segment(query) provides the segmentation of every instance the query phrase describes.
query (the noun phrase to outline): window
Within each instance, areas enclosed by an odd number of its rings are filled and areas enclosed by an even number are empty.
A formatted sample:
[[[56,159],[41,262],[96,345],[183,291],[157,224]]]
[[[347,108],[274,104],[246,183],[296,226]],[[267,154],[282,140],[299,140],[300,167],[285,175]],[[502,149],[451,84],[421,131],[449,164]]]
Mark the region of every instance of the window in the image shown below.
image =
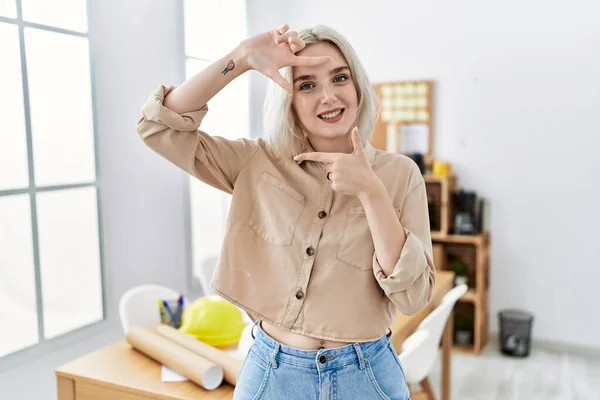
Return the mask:
[[[247,37],[246,8],[246,0],[184,0],[183,14],[184,18],[184,33],[186,73],[186,79],[194,75],[235,48],[236,45]],[[188,274],[194,290],[197,286],[198,269],[204,265],[214,265],[219,254],[223,238],[230,202],[230,196],[201,182],[194,178],[190,178],[191,244],[193,265]],[[244,74],[233,81],[209,101],[209,111],[202,123],[201,129],[214,136],[220,136],[230,139],[249,137],[249,129],[248,74]]]
[[[0,85],[2,92],[0,99],[0,257],[0,358],[49,341],[104,319],[101,257],[92,88],[86,0],[0,0]]]

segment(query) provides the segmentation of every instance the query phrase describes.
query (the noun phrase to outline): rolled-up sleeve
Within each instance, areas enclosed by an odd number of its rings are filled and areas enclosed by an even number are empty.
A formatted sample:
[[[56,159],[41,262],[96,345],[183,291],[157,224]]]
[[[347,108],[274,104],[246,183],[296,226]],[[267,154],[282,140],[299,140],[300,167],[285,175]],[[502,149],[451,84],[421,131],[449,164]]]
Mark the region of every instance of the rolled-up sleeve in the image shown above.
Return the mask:
[[[400,218],[400,222],[406,235],[406,240],[401,252],[400,257],[391,274],[386,276],[375,255],[373,257],[373,267],[375,276],[381,288],[396,307],[405,315],[412,315],[422,310],[431,300],[435,283],[435,268],[433,263],[431,239],[426,191],[424,182],[421,178],[414,188],[410,190],[405,199]]]
[[[164,106],[164,98],[175,88],[161,85],[148,99],[142,108],[142,115],[137,124],[137,133],[147,146],[186,172],[210,185],[228,193],[232,193],[239,172],[250,160],[258,147],[257,142],[246,139],[230,140],[217,136],[211,136],[199,129],[202,120],[208,111],[207,104],[198,110],[180,114]]]

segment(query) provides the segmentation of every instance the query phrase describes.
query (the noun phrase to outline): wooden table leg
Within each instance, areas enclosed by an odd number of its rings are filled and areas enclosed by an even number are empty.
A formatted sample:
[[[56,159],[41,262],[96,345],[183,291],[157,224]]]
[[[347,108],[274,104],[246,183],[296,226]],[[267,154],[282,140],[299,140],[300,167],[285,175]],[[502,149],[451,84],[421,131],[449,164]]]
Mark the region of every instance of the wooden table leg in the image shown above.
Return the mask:
[[[57,396],[58,400],[75,400],[75,393],[74,380],[60,376],[57,376]]]
[[[450,400],[451,396],[451,353],[453,345],[453,319],[454,312],[451,312],[444,331],[442,342],[442,391],[441,400]]]

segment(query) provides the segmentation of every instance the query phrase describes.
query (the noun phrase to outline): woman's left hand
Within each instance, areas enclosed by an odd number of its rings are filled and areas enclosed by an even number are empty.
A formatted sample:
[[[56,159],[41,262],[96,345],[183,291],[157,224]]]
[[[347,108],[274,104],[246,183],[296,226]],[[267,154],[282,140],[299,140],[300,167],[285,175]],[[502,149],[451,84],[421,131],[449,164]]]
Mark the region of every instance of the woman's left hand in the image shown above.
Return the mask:
[[[379,179],[373,171],[365,154],[363,146],[356,126],[351,133],[351,138],[354,149],[351,154],[339,153],[313,152],[300,154],[293,158],[297,161],[310,160],[325,164],[327,177],[331,182],[331,186],[334,191],[348,195],[361,196],[366,195],[378,185],[373,184]]]

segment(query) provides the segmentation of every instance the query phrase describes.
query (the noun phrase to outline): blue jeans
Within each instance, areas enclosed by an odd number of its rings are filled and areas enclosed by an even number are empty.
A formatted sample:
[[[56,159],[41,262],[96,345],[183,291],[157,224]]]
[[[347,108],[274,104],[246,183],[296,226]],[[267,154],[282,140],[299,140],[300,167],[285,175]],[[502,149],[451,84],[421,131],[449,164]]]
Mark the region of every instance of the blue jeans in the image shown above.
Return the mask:
[[[339,348],[312,350],[305,350],[286,346],[274,340],[265,332],[257,321],[254,328],[255,338],[243,363],[234,392],[233,400],[400,400],[411,399],[402,367],[389,339],[392,333],[384,335],[379,339],[371,342],[353,343]]]

